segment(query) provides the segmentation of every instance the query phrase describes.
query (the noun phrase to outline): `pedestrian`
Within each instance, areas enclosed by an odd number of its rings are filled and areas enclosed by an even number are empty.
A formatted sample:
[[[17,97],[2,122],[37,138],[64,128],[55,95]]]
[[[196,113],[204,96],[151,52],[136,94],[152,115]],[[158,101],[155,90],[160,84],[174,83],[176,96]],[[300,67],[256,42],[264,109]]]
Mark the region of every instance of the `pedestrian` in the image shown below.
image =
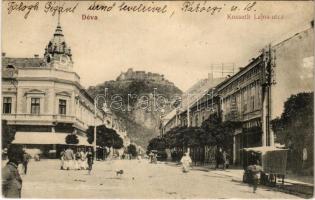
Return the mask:
[[[87,153],[87,157],[88,171],[89,176],[90,175],[92,170],[93,160],[94,158],[93,153],[91,149],[92,148],[89,148]]]
[[[2,156],[3,160],[6,160],[7,158],[7,153],[8,149],[6,148],[4,148],[2,152]]]
[[[252,179],[253,189],[253,193],[255,193],[257,189],[259,181],[261,170],[262,172],[262,166],[261,168],[260,163],[258,159],[256,162],[256,164],[248,166],[248,170],[250,171]]]
[[[222,158],[223,170],[225,170],[227,162],[227,154],[225,150],[223,150],[222,154]]]
[[[152,151],[151,150],[149,155],[150,163],[153,163],[153,155],[154,155]]]
[[[23,170],[25,175],[27,174],[27,170],[28,164],[30,158],[29,153],[28,155],[25,151],[24,153],[23,156],[23,164],[22,162],[23,166]]]
[[[80,169],[83,170],[87,168],[86,153],[83,149],[81,149],[80,154],[81,161],[80,162]]]
[[[157,153],[153,153],[153,163],[156,164],[157,164]]]
[[[66,170],[68,170],[72,168],[72,165],[75,158],[73,151],[70,147],[68,147],[65,152],[64,155],[64,166]]]
[[[74,164],[75,162],[75,168],[76,170],[80,170],[81,160],[81,158],[80,149],[78,149],[75,154],[75,159]]]
[[[62,170],[64,170],[64,159],[65,149],[61,151],[60,154],[61,165],[60,168]]]
[[[7,156],[8,154],[8,163],[3,167],[2,172],[2,193],[3,197],[8,198],[21,198],[22,180],[18,170],[18,165],[22,163],[23,161],[23,156],[24,152],[22,146],[18,145],[11,145],[8,149]]]
[[[220,146],[219,148],[217,148],[215,155],[216,165],[215,169],[217,169],[222,162],[223,158],[222,160],[223,155],[222,154],[222,150]]]
[[[189,171],[190,166],[192,162],[192,161],[189,155],[187,154],[189,153],[184,153],[184,155],[181,159],[180,161],[182,164],[182,169],[184,173],[190,172]]]

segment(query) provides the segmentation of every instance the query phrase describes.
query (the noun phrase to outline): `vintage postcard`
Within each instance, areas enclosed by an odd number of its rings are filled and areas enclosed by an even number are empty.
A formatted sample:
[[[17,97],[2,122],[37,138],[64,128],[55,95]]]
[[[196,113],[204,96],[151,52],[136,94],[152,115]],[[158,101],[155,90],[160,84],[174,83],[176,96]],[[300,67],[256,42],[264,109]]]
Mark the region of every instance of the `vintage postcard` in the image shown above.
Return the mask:
[[[314,181],[314,1],[161,1],[112,1],[100,0],[90,1],[2,0],[1,50],[2,54],[1,83],[1,106],[2,198],[146,199],[219,199],[223,198],[268,199],[313,198]]]

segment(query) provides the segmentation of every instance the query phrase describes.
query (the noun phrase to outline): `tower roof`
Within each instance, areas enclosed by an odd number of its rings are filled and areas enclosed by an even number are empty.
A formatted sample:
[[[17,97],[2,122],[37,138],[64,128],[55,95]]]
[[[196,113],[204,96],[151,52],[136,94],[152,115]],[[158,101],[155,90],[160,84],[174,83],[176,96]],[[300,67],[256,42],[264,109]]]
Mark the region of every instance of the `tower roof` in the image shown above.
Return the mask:
[[[71,49],[68,47],[67,46],[63,33],[62,28],[59,22],[56,28],[55,32],[52,39],[51,39],[46,48],[46,52],[44,53],[55,54],[65,54],[69,56],[71,56]]]

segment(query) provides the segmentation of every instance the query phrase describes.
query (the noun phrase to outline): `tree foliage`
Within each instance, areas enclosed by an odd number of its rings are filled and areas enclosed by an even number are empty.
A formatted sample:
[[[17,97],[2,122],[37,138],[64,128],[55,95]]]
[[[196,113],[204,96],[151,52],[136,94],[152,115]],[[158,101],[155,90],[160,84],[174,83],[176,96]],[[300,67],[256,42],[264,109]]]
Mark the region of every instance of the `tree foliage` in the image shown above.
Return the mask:
[[[233,141],[233,136],[235,129],[240,128],[242,123],[238,122],[233,122],[231,121],[221,122],[221,119],[216,115],[211,115],[208,119],[204,121],[201,127],[186,127],[188,126],[178,127],[174,128],[169,131],[162,137],[157,137],[150,140],[147,150],[161,150],[166,148],[181,147],[195,147],[208,145],[209,146],[219,146],[225,149],[231,148]]]
[[[206,133],[205,140],[206,138],[206,144],[213,146],[218,146],[223,148],[226,149],[230,148],[233,143],[233,135],[235,131],[235,129],[240,128],[241,128],[241,123],[239,122],[233,121],[229,121],[221,122],[221,119],[216,115],[212,115],[214,116],[210,116],[210,118],[203,122],[202,127]]]
[[[138,153],[137,150],[136,146],[134,144],[130,144],[127,148],[127,149],[128,154],[130,154],[134,157],[137,156]]]
[[[147,151],[156,150],[161,151],[159,150],[164,150],[169,146],[168,142],[166,138],[158,137],[156,137],[150,140],[148,145],[147,147]]]
[[[293,170],[299,170],[302,166],[302,154],[303,148],[307,148],[308,152],[308,166],[311,166],[313,162],[314,122],[314,93],[313,92],[309,93],[301,93],[291,96],[284,104],[284,110],[280,118],[277,118],[272,121],[272,128],[276,135],[277,142],[284,144],[289,148],[290,157],[293,158],[291,163],[288,164],[295,169]]]
[[[123,139],[117,133],[114,129],[108,128],[104,125],[103,125],[96,127],[97,133],[97,145],[103,147],[112,147],[116,149],[119,149],[123,147]],[[94,127],[92,126],[90,126],[87,131],[87,139],[90,144],[92,144],[94,141]]]
[[[66,136],[65,139],[66,144],[78,144],[79,143],[79,139],[78,139],[77,135],[74,134],[70,134]]]

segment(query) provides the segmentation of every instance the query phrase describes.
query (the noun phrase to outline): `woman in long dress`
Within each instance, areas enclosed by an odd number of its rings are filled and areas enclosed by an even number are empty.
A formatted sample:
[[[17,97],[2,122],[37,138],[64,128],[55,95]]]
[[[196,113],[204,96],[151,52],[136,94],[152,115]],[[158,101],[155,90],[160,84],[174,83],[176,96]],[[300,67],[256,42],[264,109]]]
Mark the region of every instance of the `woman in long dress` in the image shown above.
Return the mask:
[[[81,157],[81,162],[80,169],[83,170],[87,169],[88,167],[87,168],[87,163],[86,159],[87,157],[87,153],[81,149],[81,153],[80,151]]]
[[[182,157],[180,162],[182,163],[182,169],[184,173],[185,173],[189,172],[191,163],[192,163],[192,161],[189,155],[187,154],[189,153],[185,153],[183,157]]]
[[[87,153],[87,157],[88,171],[89,176],[91,174],[93,162],[94,156],[91,149],[89,148]]]

